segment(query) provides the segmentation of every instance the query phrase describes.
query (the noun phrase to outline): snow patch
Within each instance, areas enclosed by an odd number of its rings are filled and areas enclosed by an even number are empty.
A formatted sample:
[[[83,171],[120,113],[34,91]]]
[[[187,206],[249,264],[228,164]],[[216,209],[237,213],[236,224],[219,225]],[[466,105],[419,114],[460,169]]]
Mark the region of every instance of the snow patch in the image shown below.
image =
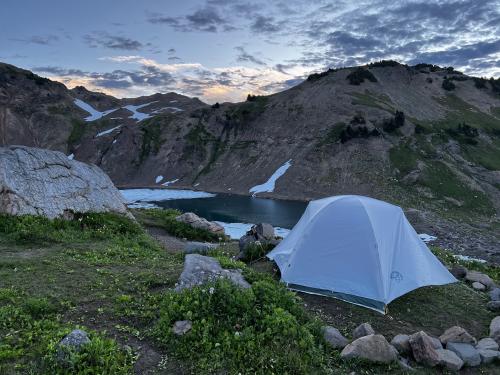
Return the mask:
[[[116,140],[117,139],[113,140],[112,144],[114,144],[118,141]]]
[[[139,105],[129,105],[122,107],[132,112],[132,115],[128,117],[134,119],[138,121],[140,121],[153,117],[149,114],[141,112],[137,110],[145,107],[157,102],[158,101],[155,101],[151,102]]]
[[[120,125],[117,126],[112,128],[101,132],[96,135],[96,137],[100,137],[104,135],[112,133],[113,131],[120,128],[122,126]]]
[[[75,99],[73,103],[82,109],[90,114],[91,115],[87,117],[84,119],[88,122],[97,120],[117,110],[118,108],[113,109],[105,111],[102,112],[97,110],[89,104],[79,99]]]
[[[200,183],[197,183],[193,185],[195,187],[200,185]]]
[[[238,239],[245,235],[247,231],[249,231],[254,224],[248,223],[228,223],[219,221],[215,221],[224,228],[226,234],[232,239]],[[290,233],[289,229],[278,227],[274,227],[276,235],[284,238]]]
[[[126,189],[120,191],[126,201],[127,205],[139,203],[146,203],[155,202],[178,199],[185,199],[206,198],[215,197],[215,194],[199,191],[164,189]]]
[[[178,102],[178,100],[171,100],[170,103],[174,103]]]
[[[66,157],[70,160],[73,160],[74,158],[74,154],[73,153],[69,155]]]
[[[145,209],[150,209],[161,208],[161,207],[153,203],[147,202],[134,202],[132,203],[127,204],[128,209],[129,208],[133,208],[136,209],[140,208]]]
[[[253,186],[248,192],[253,193],[252,196],[256,196],[256,194],[264,192],[273,192],[275,188],[275,184],[278,178],[285,174],[285,173],[291,165],[292,158],[285,163],[285,164],[278,168],[264,184]]]
[[[417,234],[424,243],[428,243],[436,240],[437,238],[438,237],[427,234],[423,233],[421,234]]]
[[[180,180],[178,178],[170,181],[167,181],[161,185],[165,186],[168,186],[177,182],[178,181]]]
[[[469,262],[473,262],[486,263],[486,260],[478,258],[471,257],[466,255],[452,255],[456,258],[463,261]]]
[[[162,181],[163,179],[163,177],[164,176],[160,175],[156,177],[155,182],[156,183],[158,183]]]

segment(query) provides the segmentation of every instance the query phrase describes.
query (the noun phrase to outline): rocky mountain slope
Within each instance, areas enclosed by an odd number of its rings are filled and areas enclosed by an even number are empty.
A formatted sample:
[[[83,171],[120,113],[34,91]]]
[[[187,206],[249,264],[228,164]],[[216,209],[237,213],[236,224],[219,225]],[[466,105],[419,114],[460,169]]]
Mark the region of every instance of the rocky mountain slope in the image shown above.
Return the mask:
[[[263,183],[281,166],[290,160],[290,166],[276,182],[275,191],[258,195],[280,198],[307,199],[342,193],[370,195],[417,209],[414,221],[432,223],[446,233],[468,221],[475,224],[460,231],[470,237],[481,231],[492,236],[499,226],[497,216],[500,211],[500,81],[469,77],[452,69],[423,64],[411,67],[386,61],[362,67],[340,69],[312,75],[302,83],[288,90],[269,96],[250,96],[246,102],[208,105],[198,100],[171,93],[131,99],[118,99],[81,88],[68,90],[62,85],[8,65],[0,65],[0,145],[15,143],[64,151],[79,160],[95,163],[105,170],[116,184],[123,186],[149,186],[177,180],[169,186],[248,195],[251,187]],[[496,239],[487,239],[474,245],[492,250]],[[451,220],[443,223],[435,217]]]

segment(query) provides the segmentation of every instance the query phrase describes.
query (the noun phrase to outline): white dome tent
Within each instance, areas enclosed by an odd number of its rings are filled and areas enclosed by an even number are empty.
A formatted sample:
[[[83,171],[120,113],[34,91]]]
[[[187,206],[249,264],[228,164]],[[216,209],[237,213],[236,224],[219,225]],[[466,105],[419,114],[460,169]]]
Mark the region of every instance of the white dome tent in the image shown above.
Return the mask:
[[[290,289],[333,297],[385,313],[387,304],[398,297],[422,286],[449,284],[457,281],[433,254],[419,237],[405,216],[401,208],[379,200],[361,196],[345,195],[311,201],[301,218],[287,237],[266,256],[276,262],[281,271],[281,277]]]

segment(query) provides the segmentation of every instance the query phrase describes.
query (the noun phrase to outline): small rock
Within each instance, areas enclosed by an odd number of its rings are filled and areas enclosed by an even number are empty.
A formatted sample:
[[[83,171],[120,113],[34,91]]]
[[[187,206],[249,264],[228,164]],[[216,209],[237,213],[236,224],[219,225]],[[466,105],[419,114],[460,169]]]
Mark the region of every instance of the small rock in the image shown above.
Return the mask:
[[[498,350],[499,348],[499,346],[497,342],[491,338],[483,338],[477,343],[476,348],[478,350],[484,349],[491,350]]]
[[[467,273],[467,269],[464,267],[459,265],[455,265],[450,269],[450,273],[456,278],[459,279],[464,279]]]
[[[488,288],[492,288],[496,286],[495,285],[493,281],[488,275],[475,271],[471,271],[469,270],[464,278],[468,281],[473,282],[478,282],[484,285]]]
[[[476,342],[475,338],[470,335],[464,328],[457,326],[453,326],[445,331],[439,338],[442,344],[445,345],[449,342],[462,343],[468,343],[475,344]]]
[[[443,347],[440,340],[438,338],[431,336],[428,337],[431,339],[432,346],[435,348],[433,349],[443,349]]]
[[[399,365],[404,369],[408,371],[414,371],[414,368],[409,365],[409,362],[407,358],[401,357],[398,360]]]
[[[175,290],[180,291],[184,289],[187,289],[223,278],[227,279],[237,286],[244,288],[250,288],[250,284],[243,277],[240,270],[234,269],[223,269],[217,259],[199,254],[187,254],[185,257],[184,268],[180,276],[177,286]]]
[[[490,292],[489,294],[492,301],[500,301],[500,288],[493,288]]]
[[[273,226],[267,223],[260,223],[256,225],[255,226],[255,230],[258,236],[263,238],[267,240],[273,240],[275,237],[275,232]]]
[[[410,353],[411,349],[409,342],[409,335],[402,334],[398,334],[392,339],[390,343],[397,349],[400,354],[405,354]]]
[[[194,228],[202,229],[218,235],[225,236],[224,228],[215,222],[211,222],[191,212],[187,212],[176,217],[176,220],[187,224]]]
[[[479,291],[484,291],[486,290],[486,286],[478,282],[473,282],[472,284],[472,288]]]
[[[369,323],[363,323],[358,326],[358,327],[354,329],[353,334],[352,332],[353,339],[357,339],[361,337],[375,334],[374,330]]]
[[[192,322],[188,320],[183,320],[181,321],[176,321],[173,326],[172,330],[175,335],[181,336],[185,334],[191,330],[192,328]]]
[[[478,350],[482,363],[484,364],[488,364],[492,362],[496,359],[500,359],[500,352],[495,350],[485,349]]]
[[[61,340],[58,345],[57,355],[58,361],[65,361],[68,355],[68,351],[76,351],[76,352],[80,351],[83,346],[90,343],[90,339],[85,331],[79,329],[75,329]]]
[[[334,349],[344,348],[349,342],[336,328],[329,326],[325,326],[322,330],[325,341],[327,341]]]
[[[490,337],[494,339],[500,346],[500,316],[498,316],[491,320],[489,330],[490,328]]]
[[[475,366],[479,366],[481,362],[481,358],[479,353],[471,344],[467,343],[462,343],[448,342],[446,348],[452,351],[460,357],[463,361],[465,365],[473,367]]]
[[[487,308],[491,311],[495,312],[500,311],[500,301],[489,301],[487,304]]]
[[[190,241],[185,244],[184,248],[184,252],[188,254],[195,253],[201,254],[205,254],[209,252],[209,251],[217,248],[218,246],[217,244],[202,242]]]
[[[372,334],[370,335],[361,337],[355,340],[344,348],[341,353],[341,357],[345,359],[357,358],[379,363],[389,363],[397,360],[398,354],[397,350],[391,345],[387,341],[384,336],[376,334]]]
[[[416,361],[430,367],[433,367],[439,364],[439,356],[435,348],[431,339],[424,331],[420,331],[410,336],[409,342],[412,350],[413,355]]]
[[[444,349],[438,349],[435,351],[437,351],[439,358],[439,364],[443,366],[452,371],[457,371],[461,369],[464,363],[461,358],[460,358],[452,351]]]

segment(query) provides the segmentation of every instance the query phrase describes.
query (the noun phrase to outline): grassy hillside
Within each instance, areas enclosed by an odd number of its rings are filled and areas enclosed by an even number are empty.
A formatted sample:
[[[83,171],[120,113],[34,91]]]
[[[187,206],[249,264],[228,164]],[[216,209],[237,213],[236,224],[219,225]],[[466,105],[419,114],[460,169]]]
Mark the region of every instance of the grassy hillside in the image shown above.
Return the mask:
[[[105,214],[80,215],[75,221],[49,220],[41,218],[0,216],[0,338],[0,374],[34,373],[39,374],[127,373],[156,374],[220,373],[226,371],[230,373],[331,374],[352,372],[395,374],[404,373],[397,365],[381,366],[341,360],[338,351],[329,349],[322,340],[319,329],[324,322],[334,325],[349,337],[352,328],[366,320],[390,340],[395,333],[410,333],[422,329],[436,336],[453,324],[459,324],[478,338],[485,336],[493,314],[485,309],[486,297],[463,284],[425,288],[415,291],[393,302],[386,316],[332,299],[291,293],[279,284],[270,264],[259,262],[250,267],[228,259],[237,250],[230,244],[212,253],[227,268],[239,267],[253,288],[240,291],[224,281],[178,294],[169,290],[175,285],[182,268],[183,256],[162,248],[138,224],[121,217]],[[59,340],[76,326],[90,332],[91,344],[63,365],[55,360]],[[188,318],[193,321],[193,330],[180,339],[170,332],[174,321]],[[158,225],[159,215],[142,211],[141,221]],[[487,272],[498,281],[499,270],[478,265],[467,265]],[[438,255],[449,262],[456,259],[437,249]],[[484,367],[482,373],[494,373],[494,368]]]

